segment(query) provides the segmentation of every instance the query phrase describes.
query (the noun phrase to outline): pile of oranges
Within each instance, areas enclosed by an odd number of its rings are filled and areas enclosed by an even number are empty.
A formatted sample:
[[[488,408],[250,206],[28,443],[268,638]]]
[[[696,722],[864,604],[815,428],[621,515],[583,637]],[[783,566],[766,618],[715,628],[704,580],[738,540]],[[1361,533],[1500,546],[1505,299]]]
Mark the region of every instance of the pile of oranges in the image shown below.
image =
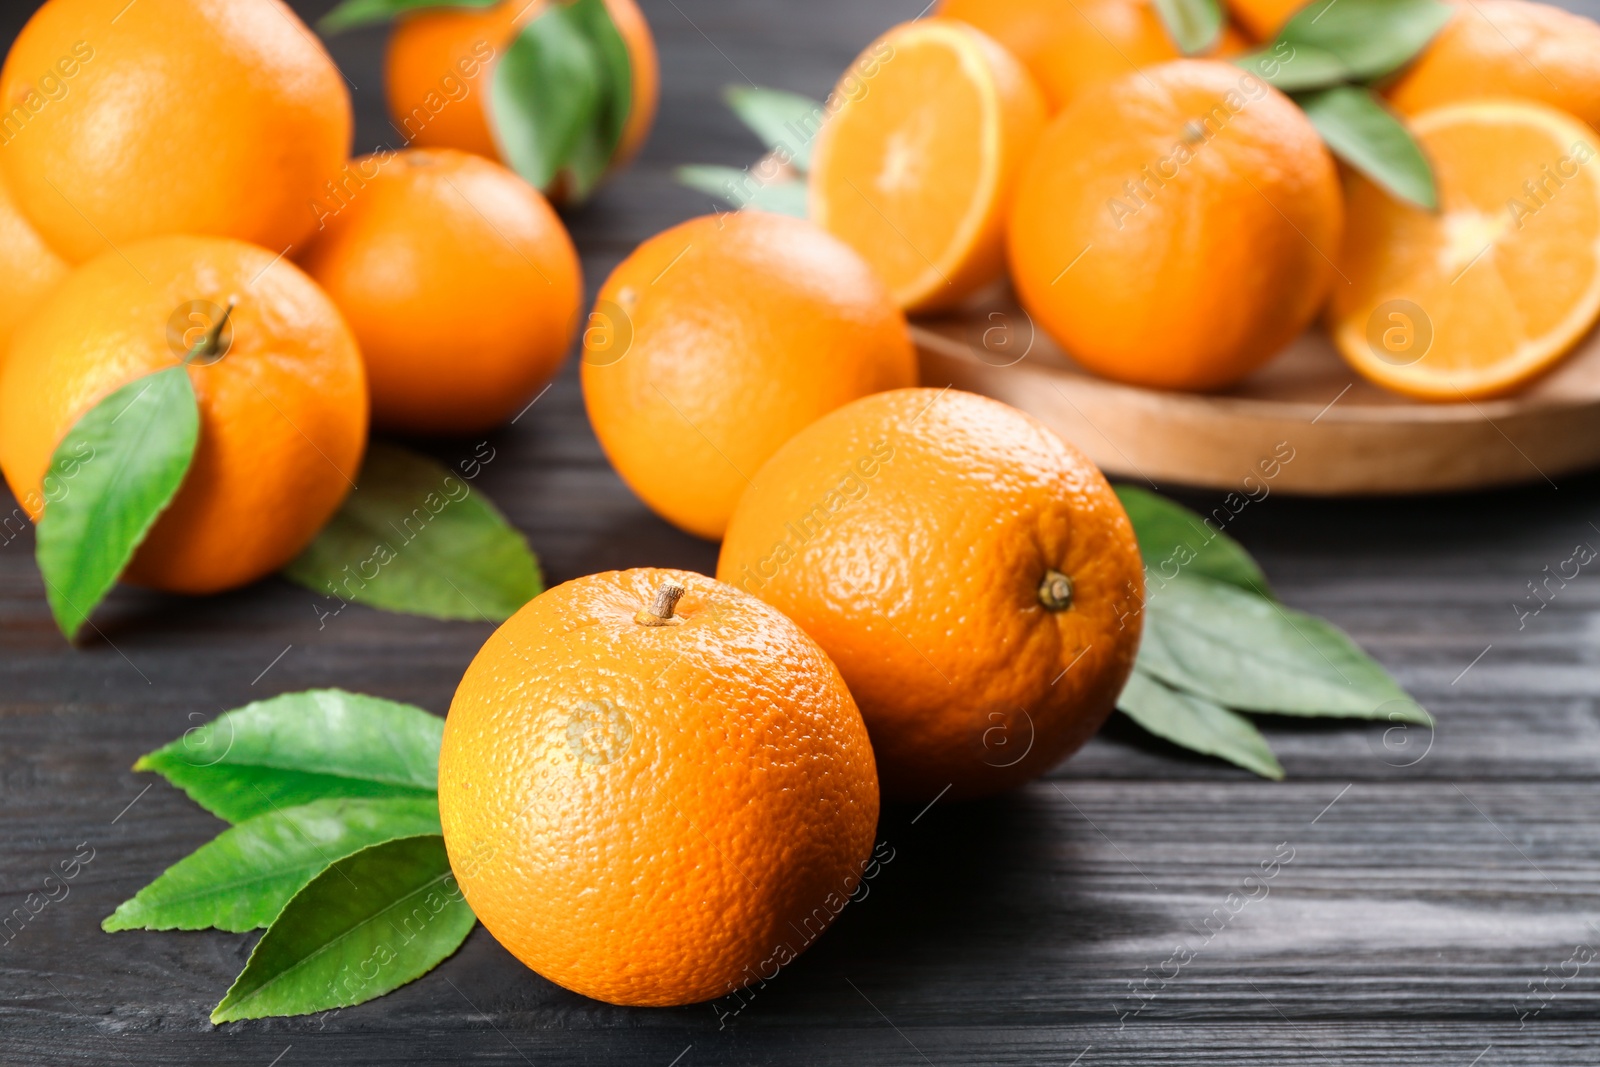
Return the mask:
[[[895,27],[863,55],[877,57],[870,80],[848,74],[812,157],[810,217],[860,252],[884,277],[903,309],[926,312],[954,308],[1008,275],[1026,312],[1082,366],[1113,380],[1159,389],[1214,390],[1235,383],[1268,361],[1319,317],[1351,367],[1380,384],[1415,397],[1459,402],[1514,391],[1553,365],[1591,328],[1600,312],[1600,177],[1591,166],[1600,92],[1600,25],[1529,0],[1495,0],[1459,6],[1419,57],[1377,87],[1408,126],[1432,170],[1439,202],[1436,212],[1400,201],[1332,158],[1306,114],[1264,79],[1233,62],[1247,38],[1270,41],[1300,5],[1279,0],[1239,0],[1233,12],[1244,33],[1225,28],[1210,57],[1181,58],[1149,0],[1057,4],[1039,0],[945,0],[936,17]]]
[[[1143,575],[1133,530],[1107,482],[1084,457],[1033,419],[988,398],[918,387],[901,286],[823,227],[783,216],[753,212],[691,220],[645,242],[604,282],[584,333],[582,387],[594,430],[619,472],[650,506],[689,532],[725,540],[718,578],[648,569],[579,578],[537,597],[493,635],[465,675],[448,720],[438,783],[442,821],[456,873],[477,916],[523,961],[572,988],[623,1004],[675,1004],[719,996],[804,949],[854,893],[871,858],[880,793],[917,803],[996,792],[1038,774],[1081,745],[1109,714],[1137,652]],[[407,434],[481,432],[511,419],[557,371],[579,327],[583,284],[575,249],[551,203],[574,192],[564,171],[539,190],[500,162],[489,81],[512,41],[552,8],[521,3],[415,12],[399,21],[389,48],[389,104],[408,146],[350,159],[351,105],[344,80],[315,37],[277,0],[48,0],[24,29],[0,74],[6,126],[0,144],[0,280],[15,296],[0,319],[0,469],[36,519],[58,443],[97,403],[140,377],[182,365],[198,401],[199,443],[176,496],[139,543],[124,577],[163,590],[204,594],[246,584],[282,566],[314,537],[352,489],[370,424]],[[629,0],[573,0],[605,12],[629,56],[632,109],[609,165],[634,152],[654,112],[654,56],[648,32]],[[1038,134],[1045,107],[1019,67],[1012,88],[1032,102],[1017,136]],[[983,218],[983,273],[1000,263],[999,215]],[[1000,45],[972,46],[1003,64]]]
[[[719,996],[805,949],[861,883],[881,797],[921,804],[998,792],[1040,774],[1083,744],[1108,716],[1133,667],[1142,628],[1143,568],[1129,519],[1100,471],[1044,425],[1002,403],[958,391],[920,388],[906,314],[955,310],[1009,275],[1028,312],[1085,366],[1118,380],[1164,389],[1219,389],[1254,371],[1320,316],[1352,366],[1418,397],[1468,398],[1512,390],[1558,360],[1600,315],[1600,197],[1591,124],[1600,120],[1600,26],[1523,0],[1467,4],[1419,60],[1384,89],[1429,156],[1442,204],[1436,214],[1402,204],[1336,163],[1296,102],[1227,60],[1291,15],[1283,0],[1242,0],[1210,57],[1181,58],[1149,0],[947,0],[940,15],[889,31],[824,126],[811,163],[810,222],[754,211],[691,220],[643,242],[602,285],[583,333],[581,383],[593,430],[620,475],[654,511],[688,532],[723,542],[715,578],[656,569],[592,575],[543,593],[502,626],[468,668],[446,724],[438,782],[443,829],[459,882],[477,916],[516,956],[567,987],[621,1004],[678,1004]],[[202,417],[194,465],[127,571],[133,581],[194,594],[239,586],[281,567],[311,540],[354,485],[370,422],[403,433],[482,432],[510,419],[555,374],[579,329],[583,284],[576,251],[551,203],[576,191],[559,175],[540,190],[501,163],[488,82],[497,60],[549,5],[519,1],[406,15],[390,42],[389,105],[410,146],[350,160],[351,101],[333,61],[280,0],[48,0],[19,37],[0,75],[0,337],[0,469],[36,519],[53,450],[87,409],[144,373],[186,363]],[[645,136],[655,104],[655,51],[631,0],[605,0],[630,73],[631,109],[605,168],[627,160]],[[1428,344],[1389,345],[1397,301],[1422,312]]]
[[[44,484],[56,444],[93,405],[137,377],[185,360],[199,405],[202,431],[190,473],[127,567],[127,580],[175,592],[209,593],[249,583],[281,567],[308,545],[356,483],[369,425],[410,434],[474,433],[491,429],[522,409],[559,369],[578,327],[583,291],[579,260],[565,227],[540,190],[483,154],[487,70],[520,25],[542,14],[544,4],[503,4],[491,9],[420,11],[396,33],[389,66],[392,111],[407,146],[351,160],[352,110],[347,83],[317,39],[280,0],[240,0],[223,6],[187,0],[48,0],[17,37],[0,78],[0,283],[7,291],[0,319],[0,368],[0,465],[14,494],[36,521],[50,496]],[[635,69],[632,111],[613,165],[636,149],[654,116],[655,56],[649,33],[631,0],[610,4]],[[214,360],[190,361],[194,339],[212,331],[227,341]]]
[[[445,836],[473,910],[520,959],[570,988],[622,1004],[676,1004],[731,992],[803,950],[861,882],[878,796],[918,804],[1003,791],[1048,769],[1098,730],[1128,678],[1140,643],[1144,571],[1129,520],[1101,473],[1043,425],[1002,403],[954,390],[919,389],[905,314],[956,311],[1009,274],[1027,310],[1087,367],[1131,383],[1170,389],[1220,389],[1258,368],[1319,317],[1358,370],[1412,395],[1469,398],[1517,387],[1559,358],[1600,312],[1600,183],[1588,169],[1600,59],[1594,24],[1518,0],[1464,6],[1423,57],[1385,89],[1427,154],[1440,194],[1437,214],[1407,207],[1338,165],[1297,103],[1226,60],[1279,29],[1296,4],[1242,0],[1211,58],[1181,58],[1148,0],[946,2],[939,15],[890,30],[845,75],[810,159],[809,222],[753,210],[692,220],[647,240],[603,283],[584,333],[581,379],[592,426],[618,473],[657,513],[692,534],[722,541],[716,582],[679,572],[635,571],[581,578],[537,598],[500,630],[469,668],[446,723],[439,788]],[[1401,297],[1428,308],[1426,359],[1372,353],[1368,325]],[[1510,58],[1524,50],[1550,59],[1560,91],[1541,89]],[[1525,195],[1523,170],[1543,191],[1520,226],[1502,221],[1505,197]],[[1480,10],[1508,34],[1509,52],[1471,23]],[[1503,100],[1475,101],[1486,81]]]

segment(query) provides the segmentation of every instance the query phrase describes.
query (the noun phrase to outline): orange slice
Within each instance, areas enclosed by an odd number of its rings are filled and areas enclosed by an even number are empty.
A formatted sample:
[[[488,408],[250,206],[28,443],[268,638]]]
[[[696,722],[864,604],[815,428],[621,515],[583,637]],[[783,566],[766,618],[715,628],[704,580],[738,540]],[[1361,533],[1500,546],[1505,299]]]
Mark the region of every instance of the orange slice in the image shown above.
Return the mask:
[[[1353,178],[1348,190],[1346,238],[1329,309],[1334,342],[1354,369],[1381,385],[1421,398],[1459,401],[1508,393],[1551,367],[1591,328],[1600,312],[1600,167],[1594,130],[1563,112],[1532,102],[1481,100],[1431,109],[1412,118],[1411,128],[1433,166],[1441,208],[1433,214],[1395,201],[1362,178]]]
[[[846,71],[828,105],[837,109],[825,122],[812,162],[809,192],[811,218],[858,251],[884,278],[901,308],[916,312],[950,306],[998,279],[1004,271],[1004,226],[1011,190],[1047,118],[1042,92],[1020,63],[984,33],[954,19],[932,18],[899,25],[870,46]]]

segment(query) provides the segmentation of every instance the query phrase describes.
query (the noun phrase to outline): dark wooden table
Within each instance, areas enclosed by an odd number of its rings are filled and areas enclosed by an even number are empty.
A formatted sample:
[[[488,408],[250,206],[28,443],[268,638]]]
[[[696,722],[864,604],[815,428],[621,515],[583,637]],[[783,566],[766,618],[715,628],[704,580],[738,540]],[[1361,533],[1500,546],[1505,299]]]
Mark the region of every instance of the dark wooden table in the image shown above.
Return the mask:
[[[726,1020],[710,1007],[632,1011],[582,999],[525,970],[481,929],[438,971],[386,998],[326,1016],[210,1026],[207,1014],[245,961],[251,938],[217,933],[102,934],[101,917],[221,826],[170,787],[128,770],[134,758],[220,711],[277,692],[334,685],[415,702],[441,713],[488,626],[438,623],[352,608],[319,628],[312,595],[277,579],[208,601],[118,591],[98,622],[106,637],[69,650],[50,622],[28,534],[0,546],[0,913],[10,913],[59,861],[93,852],[67,897],[49,905],[0,947],[0,1062],[7,1064],[616,1064],[688,1067],[715,1064],[1311,1064],[1550,1065],[1600,1062],[1600,795],[1600,583],[1589,573],[1567,583],[1536,616],[1529,590],[1583,543],[1600,544],[1600,478],[1511,492],[1407,501],[1304,502],[1275,495],[1245,510],[1235,528],[1290,604],[1331,617],[1375,653],[1440,721],[1436,731],[1268,722],[1291,779],[1273,784],[1151,741],[1120,721],[1047,779],[992,802],[886,812],[880,832],[895,857],[826,937]],[[669,168],[684,161],[746,163],[758,149],[716,100],[722,84],[750,80],[822,95],[851,56],[879,30],[916,13],[921,0],[646,0],[665,61],[662,116],[641,162],[571,220],[591,289],[637,241],[710,205],[673,185]],[[498,455],[480,482],[532,541],[553,582],[608,568],[665,563],[710,572],[716,549],[664,526],[625,490],[596,448],[571,367],[516,429],[493,436]],[[380,93],[381,31],[340,38],[332,49],[355,85],[363,147],[389,140]],[[11,4],[0,18],[7,41],[34,5]],[[445,460],[471,454],[467,440],[428,445]]]

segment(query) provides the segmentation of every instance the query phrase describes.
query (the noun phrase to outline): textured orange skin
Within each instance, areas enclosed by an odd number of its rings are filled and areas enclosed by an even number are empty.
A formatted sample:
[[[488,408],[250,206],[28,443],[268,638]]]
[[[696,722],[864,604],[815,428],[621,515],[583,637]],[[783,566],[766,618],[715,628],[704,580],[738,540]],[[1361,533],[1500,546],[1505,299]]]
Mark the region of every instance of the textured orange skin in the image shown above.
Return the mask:
[[[1452,20],[1419,57],[1386,91],[1393,106],[1409,116],[1442,104],[1480,97],[1522,97],[1541,101],[1572,114],[1592,126],[1600,127],[1600,23],[1546,4],[1512,0],[1479,0],[1459,6]]]
[[[343,79],[311,31],[278,0],[78,0],[49,0],[30,20],[15,43],[0,75],[0,99],[8,115],[25,98],[44,102],[15,137],[0,138],[0,161],[19,205],[48,243],[75,264],[134,240],[171,233],[218,235],[249,241],[278,252],[307,238],[316,223],[310,203],[346,160],[352,133],[351,103]],[[48,100],[36,88],[52,70],[65,94]],[[80,46],[74,76],[61,79],[62,63]]]
[[[789,437],[832,409],[866,394],[914,384],[917,363],[905,320],[885,287],[855,252],[814,225],[798,219],[755,211],[692,219],[641,244],[606,280],[586,332],[582,382],[587,411],[600,443],[623,480],[658,514],[691,533],[711,540],[720,537],[741,493],[759,468]],[[632,341],[619,359],[612,346],[630,328]],[[615,308],[629,320],[618,325]]]
[[[522,28],[545,9],[543,0],[510,0],[486,9],[428,9],[400,18],[390,38],[385,69],[385,80],[391,118],[409,143],[425,147],[453,147],[498,160],[499,154],[486,113],[494,64]],[[653,121],[659,93],[658,58],[648,24],[633,0],[606,0],[606,5],[628,49],[633,65],[632,106],[611,169],[625,165],[643,144]]]
[[[728,994],[805,949],[855,889],[871,852],[880,799],[866,728],[838,672],[819,647],[775,609],[706,577],[679,571],[639,569],[593,575],[560,585],[530,602],[491,637],[466,671],[447,717],[439,769],[440,814],[453,870],[471,907],[496,939],[530,968],[573,991],[611,1003],[652,1007],[693,1003]],[[686,586],[671,626],[644,626],[633,618],[668,578]],[[594,729],[583,707],[614,709],[628,726]]]
[[[1287,97],[1235,67],[1211,61],[1183,60],[1151,68],[1092,90],[1048,129],[1019,188],[1010,223],[1010,260],[1018,295],[1034,319],[1085,367],[1114,380],[1163,389],[1204,390],[1226,386],[1261,366],[1309,324],[1332,282],[1343,223],[1343,207],[1336,167],[1309,120]],[[1230,115],[1229,100],[1243,101],[1242,109]]]
[[[1118,78],[1138,68],[1181,58],[1181,52],[1168,34],[1151,0],[956,0],[942,0],[937,13],[971,23],[1001,43],[1027,67],[1045,93],[1052,112],[1061,110],[1092,86]],[[1211,55],[1224,58],[1244,52],[1246,45],[1242,37],[1230,26],[1226,26]]]
[[[0,291],[6,295],[0,302],[0,366],[4,361],[11,337],[21,320],[38,305],[39,301],[66,277],[70,268],[56,253],[47,246],[17,209],[4,182],[0,179]]]
[[[1106,719],[1133,666],[1142,626],[1143,568],[1130,522],[1104,477],[1085,457],[1036,420],[997,401],[955,390],[909,389],[873,395],[836,410],[797,435],[764,466],[730,522],[718,564],[718,579],[752,592],[794,619],[837,663],[869,726],[885,797],[926,803],[949,785],[952,798],[1002,792],[1043,772],[1082,745]],[[1074,582],[1072,607],[1051,613],[1038,601],[1038,584],[1052,567]]]
[[[193,299],[223,305],[236,296],[231,349],[219,362],[188,368],[202,417],[195,459],[178,493],[137,552],[124,578],[132,582],[174,592],[212,593],[252,582],[286,564],[311,540],[341,503],[358,471],[365,444],[368,408],[363,368],[355,342],[331,301],[299,269],[265,249],[221,238],[169,237],[128,244],[79,268],[20,326],[0,380],[0,466],[13,493],[36,521],[43,512],[41,486],[54,449],[73,424],[100,399],[137,377],[179,364],[166,336],[173,310]]]
[[[422,149],[356,160],[350,170],[364,183],[327,222],[301,261],[305,270],[324,287],[356,334],[366,363],[375,425],[415,433],[470,433],[489,429],[515,414],[557,373],[575,333],[582,300],[581,269],[577,253],[559,217],[540,193],[513,172],[482,157],[450,149]]]
[[[999,280],[1005,272],[1005,225],[1015,184],[1044,127],[1047,116],[1043,96],[1029,73],[1011,54],[982,33],[957,20],[921,19],[897,26],[871,45],[847,72],[835,94],[848,102],[826,123],[816,145],[809,187],[811,218],[857,250],[886,279],[902,307],[911,314],[950,308]],[[991,142],[995,180],[975,188],[963,209],[981,211],[981,219],[968,238],[950,236],[950,214],[960,218],[965,211],[950,211],[941,189],[939,209],[931,210],[925,199],[913,210],[881,205],[882,195],[864,199],[884,167],[897,125],[905,125],[907,102],[934,137],[917,163],[926,174],[965,174]],[[984,108],[985,122],[973,128],[933,111],[923,93],[930,74],[915,63],[915,56],[937,51],[945,62],[957,55],[945,28],[966,39],[962,45],[991,87],[992,106]],[[870,87],[855,100],[849,99],[862,63],[887,52],[893,56],[872,76]],[[851,136],[839,136],[859,112],[864,122]],[[883,256],[893,241],[900,244],[901,257]],[[906,255],[906,242],[917,251],[914,257]],[[974,97],[988,99],[975,88]]]

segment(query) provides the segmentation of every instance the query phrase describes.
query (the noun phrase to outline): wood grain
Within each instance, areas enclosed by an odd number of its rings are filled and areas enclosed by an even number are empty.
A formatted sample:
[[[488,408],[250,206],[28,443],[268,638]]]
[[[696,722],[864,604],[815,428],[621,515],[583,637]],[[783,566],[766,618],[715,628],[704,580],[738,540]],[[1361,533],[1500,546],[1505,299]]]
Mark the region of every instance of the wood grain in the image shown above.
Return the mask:
[[[488,626],[434,623],[352,607],[319,628],[312,594],[278,580],[205,601],[121,589],[96,620],[104,635],[69,650],[52,628],[26,534],[0,545],[0,920],[83,843],[95,851],[68,894],[0,941],[0,1064],[270,1064],[943,1065],[1539,1065],[1595,1062],[1600,962],[1553,980],[1579,944],[1599,947],[1600,583],[1587,572],[1535,600],[1529,589],[1586,541],[1600,546],[1600,479],[1559,476],[1525,489],[1424,499],[1313,501],[1274,492],[1226,518],[1289,604],[1329,616],[1370,648],[1439,719],[1438,729],[1386,736],[1382,726],[1265,721],[1291,779],[1278,785],[1175,751],[1119,721],[1049,778],[987,803],[887,811],[879,833],[895,855],[830,933],[729,1017],[732,1002],[663,1011],[626,1010],[575,997],[524,969],[480,929],[440,970],[382,1000],[322,1017],[210,1026],[205,1018],[248,956],[251,938],[213,933],[102,934],[99,919],[221,826],[171,788],[128,770],[134,758],[226,708],[273,693],[333,684],[443,710]],[[710,206],[670,182],[678,162],[746,163],[757,149],[716,100],[720,85],[743,77],[820,96],[862,43],[921,4],[838,0],[646,0],[665,58],[663,119],[641,163],[572,219],[591,290],[635,241]],[[588,430],[572,369],[517,425],[490,438],[498,453],[478,483],[530,537],[553,582],[610,567],[660,563],[710,572],[716,550],[655,520],[615,478]],[[336,40],[334,52],[355,83],[362,145],[383,141],[379,32]],[[1267,883],[1245,881],[1283,846],[1294,852]],[[471,453],[475,441],[427,443],[446,462]],[[1203,512],[1226,506],[1223,492],[1181,494]],[[1257,896],[1230,915],[1231,892]],[[1169,965],[1180,942],[1194,958]]]
[[[1226,390],[1213,394],[1163,392],[1115,383],[1080,368],[1007,293],[915,329],[924,383],[953,386],[999,398],[1040,418],[1111,474],[1228,490],[1271,469],[1278,491],[1323,496],[1436,492],[1540,483],[1600,466],[1600,333],[1591,332],[1555,369],[1513,397],[1441,403],[1412,400],[1374,385],[1349,368],[1319,327],[1306,332],[1263,368]]]

